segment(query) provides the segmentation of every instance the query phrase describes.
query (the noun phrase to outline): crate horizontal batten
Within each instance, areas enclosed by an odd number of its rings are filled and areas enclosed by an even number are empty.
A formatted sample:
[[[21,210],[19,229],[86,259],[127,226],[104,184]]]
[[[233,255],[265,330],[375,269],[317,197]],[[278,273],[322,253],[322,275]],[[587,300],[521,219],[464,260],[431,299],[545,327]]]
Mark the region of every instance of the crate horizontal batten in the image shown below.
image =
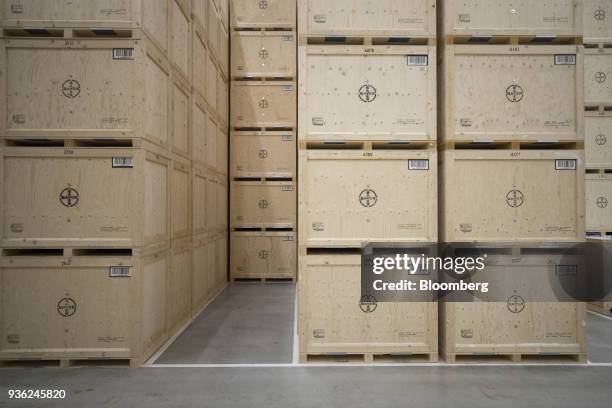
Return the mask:
[[[231,88],[231,123],[233,128],[268,127],[295,127],[296,119],[296,84],[292,81],[232,81]]]
[[[583,106],[581,102],[584,94],[583,83],[583,63],[582,48],[574,45],[457,45],[444,47],[443,85],[440,89],[441,127],[445,140],[519,140],[546,139],[562,141],[583,139]]]
[[[612,174],[601,173],[603,174],[587,174],[585,187],[586,197],[586,231],[612,231]]]
[[[191,17],[191,0],[169,0],[170,20],[170,30],[169,37],[170,47],[169,58],[175,68],[187,79],[191,81],[192,56],[191,51],[192,30]]]
[[[587,108],[601,106],[612,107],[612,48],[585,48],[584,65],[584,73],[585,93],[584,97]]]
[[[300,115],[299,120],[299,139],[307,141],[361,140],[383,140],[418,141],[437,140],[436,101],[436,47],[420,46],[372,46],[368,47],[349,45],[325,46],[309,45],[300,47],[299,58],[300,69],[299,96]]]
[[[257,180],[253,181],[232,181],[231,222],[231,228],[264,228],[268,227],[285,228],[294,228],[296,224],[296,187],[294,181],[264,181]]]
[[[299,348],[302,362],[307,362],[307,356],[324,355],[345,355],[361,353],[392,354],[419,354],[428,355],[431,361],[438,361],[438,304],[434,302],[418,302],[378,303],[374,311],[368,314],[361,306],[361,256],[357,255],[320,254],[299,256],[298,306],[299,320],[298,326]]]
[[[359,35],[365,35],[395,37],[436,37],[436,0],[405,1],[401,0],[390,0],[381,5],[380,3],[367,0],[336,0],[332,2],[325,0],[298,0],[298,25],[301,36],[320,35],[338,35],[342,36]]]
[[[584,38],[584,43],[607,43],[612,44],[612,2],[609,0],[583,0],[583,14],[584,18],[583,22]]]
[[[481,150],[455,150],[441,152],[440,213],[440,239],[444,242],[547,242],[579,242],[584,240],[585,230],[584,185],[584,155],[583,151],[561,150],[524,150],[520,151],[506,150],[495,151]]]
[[[437,154],[435,150],[374,151],[370,152],[343,150],[301,150],[299,154],[299,181],[300,245],[308,247],[332,247],[336,246],[361,247],[363,242],[436,242],[438,235],[437,212]]]
[[[612,113],[601,115],[597,113],[586,112],[585,117],[585,143],[586,169],[598,169],[596,168],[612,169]]]
[[[249,31],[240,31],[232,33],[232,77],[278,77],[293,78],[296,74],[296,37],[294,31],[263,31],[259,32]]]
[[[166,310],[169,301],[167,283],[171,269],[170,250],[135,250],[126,255],[122,252],[116,254],[111,251],[71,251],[70,257],[31,253],[26,256],[4,254],[1,259],[0,273],[2,281],[1,293],[3,316],[0,332],[0,361],[11,360],[50,360],[66,358],[77,359],[93,358],[106,359],[129,359],[134,367],[140,365],[166,341],[170,333],[166,321]],[[33,296],[22,296],[29,292]]]
[[[295,279],[297,264],[297,238],[294,232],[231,232],[231,267],[230,271],[231,279],[248,279],[252,278],[265,279]]]
[[[257,28],[261,29],[272,28],[293,28],[296,24],[296,0],[266,0],[262,1],[242,0],[231,0],[230,5],[231,23],[234,30],[249,29]]]
[[[250,131],[237,131],[231,133],[232,148],[231,167],[232,177],[284,177],[293,178],[296,173],[296,139],[294,131],[268,131],[264,132]]]
[[[172,160],[161,153],[144,149],[106,148],[81,148],[67,149],[63,148],[7,147],[2,150],[2,235],[1,246],[6,247],[58,247],[75,245],[86,246],[137,247],[170,240],[170,193],[172,186]]]
[[[550,2],[534,2],[527,0],[512,1],[508,0],[489,2],[484,5],[477,0],[460,1],[456,0],[439,0],[438,5],[442,32],[444,36],[466,35],[472,36],[521,35],[554,36],[573,36],[580,37],[582,33],[582,1],[568,0],[561,0]]]

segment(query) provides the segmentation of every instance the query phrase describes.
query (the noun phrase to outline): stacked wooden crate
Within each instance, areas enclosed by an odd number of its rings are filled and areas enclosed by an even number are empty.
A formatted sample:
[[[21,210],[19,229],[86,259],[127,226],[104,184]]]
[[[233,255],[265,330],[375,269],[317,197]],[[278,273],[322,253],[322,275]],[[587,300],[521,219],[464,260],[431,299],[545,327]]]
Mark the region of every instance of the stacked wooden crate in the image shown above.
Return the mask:
[[[585,235],[584,204],[584,173],[583,76],[583,49],[580,43],[582,19],[581,3],[573,0],[518,5],[512,1],[501,1],[483,6],[477,1],[444,0],[439,11],[442,55],[440,94],[440,134],[443,141],[441,155],[440,240],[458,246],[480,246],[482,252],[494,254],[486,262],[510,275],[519,268],[534,272],[533,286],[548,284],[540,278],[551,268],[558,267],[563,258],[559,253],[567,245],[583,242]],[[582,303],[548,303],[526,302],[520,292],[525,289],[517,287],[508,297],[508,303],[440,303],[441,351],[450,363],[463,356],[502,355],[517,361],[526,356],[570,355],[584,361],[586,357],[584,330],[585,308]]]
[[[612,239],[612,0],[584,0],[583,20],[585,55],[584,86],[585,129],[586,179],[586,221],[587,235],[593,239]],[[590,303],[589,307],[599,312],[612,314],[612,300],[608,301]]]
[[[228,96],[223,94],[223,74],[219,68],[203,75],[204,66],[199,64],[212,48],[222,49],[220,37],[205,30],[200,16],[191,14],[215,6],[199,1],[160,0],[152,2],[85,1],[69,5],[11,0],[3,2],[0,58],[1,136],[1,278],[0,361],[41,360],[68,364],[83,361],[122,361],[138,366],[188,321],[225,282],[223,222],[211,227],[204,223],[209,210],[203,200],[211,198],[219,212],[210,219],[224,220],[227,137],[227,118],[221,115]],[[201,167],[212,140],[218,148],[211,157],[220,159],[214,168]],[[215,247],[200,257],[195,241]],[[215,54],[215,68],[226,58]],[[214,93],[203,94],[213,82]],[[212,182],[202,186],[199,176]],[[212,252],[217,264],[206,259]]]
[[[299,272],[298,295],[300,358],[302,362],[323,360],[393,361],[437,360],[437,303],[379,303],[375,309],[363,306],[361,294],[361,247],[368,243],[401,243],[407,247],[437,243],[437,195],[435,1],[394,2],[387,8],[369,1],[335,1],[299,0],[298,5],[299,39],[299,121],[298,125],[299,163]]]
[[[233,0],[231,7],[232,22],[231,45],[232,66],[231,103],[231,267],[231,280],[283,281],[296,279],[296,222],[297,216],[296,193],[296,102],[296,9],[295,0],[248,1],[244,0]]]

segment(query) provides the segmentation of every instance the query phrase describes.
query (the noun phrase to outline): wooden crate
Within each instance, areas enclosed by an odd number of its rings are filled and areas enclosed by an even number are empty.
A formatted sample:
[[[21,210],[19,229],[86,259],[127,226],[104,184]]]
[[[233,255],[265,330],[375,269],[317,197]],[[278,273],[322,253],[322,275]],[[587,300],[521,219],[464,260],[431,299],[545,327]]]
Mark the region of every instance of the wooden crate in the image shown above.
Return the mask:
[[[109,29],[120,30],[142,29],[156,44],[164,52],[168,50],[169,25],[168,0],[81,0],[77,2],[26,0],[5,0],[2,5],[0,26],[6,30],[11,28],[32,29],[46,29],[57,35],[63,36],[62,28],[87,29],[104,31]],[[80,34],[77,29],[73,35],[89,35],[85,32]],[[18,36],[24,33],[17,31]]]
[[[229,269],[228,262],[228,240],[227,233],[221,233],[216,236],[215,247],[216,262],[215,277],[215,281],[217,285],[222,287],[227,284],[229,274],[228,273]]]
[[[171,269],[168,278],[168,289],[167,317],[168,325],[171,333],[176,333],[188,322],[191,317],[191,285],[192,245],[191,238],[173,241],[171,253]]]
[[[206,164],[208,168],[212,170],[216,170],[218,166],[217,148],[218,138],[218,121],[213,114],[209,114],[207,119],[206,144]]]
[[[208,23],[207,16],[208,4],[209,0],[192,0],[192,18],[195,24],[201,28],[206,28]]]
[[[216,149],[217,151],[217,164],[216,169],[219,174],[228,175],[229,143],[228,131],[226,125],[220,124],[218,128]]]
[[[436,47],[420,46],[378,46],[368,47],[347,45],[343,46],[310,45],[300,47],[299,56],[300,60],[299,121],[299,139],[308,141],[317,140],[331,141],[342,140],[379,140],[410,141],[436,140]]]
[[[438,5],[443,33],[446,36],[493,36],[497,35],[552,36],[573,36],[578,37],[582,35],[582,1],[568,0],[559,0],[551,2],[541,2],[504,0],[495,2],[489,2],[485,5],[475,0],[460,1],[456,0],[438,1]]]
[[[25,360],[61,360],[69,362],[76,360],[130,360],[132,366],[140,365],[165,342],[170,333],[166,321],[166,308],[169,302],[166,282],[170,274],[170,255],[168,249],[126,250],[121,251],[76,249],[63,251],[5,252],[0,260],[1,292],[0,361]],[[129,276],[113,276],[126,270],[120,268],[128,268]]]
[[[442,242],[569,242],[579,242],[584,240],[585,232],[584,185],[584,155],[583,151],[563,150],[449,150],[441,154],[442,169],[440,207],[440,238]],[[565,169],[567,165],[574,166],[573,170]]]
[[[297,101],[294,81],[233,81],[231,85],[231,123],[234,128],[247,127],[285,127],[294,128],[296,124],[296,105]]]
[[[216,208],[216,231],[220,232],[224,232],[228,230],[228,198],[229,194],[227,181],[225,177],[218,177],[216,196],[217,203]]]
[[[191,81],[191,42],[192,38],[191,27],[191,0],[169,0],[170,18],[170,50],[169,57],[171,62],[188,81]]]
[[[487,302],[476,299],[471,303],[440,302],[440,351],[449,363],[458,362],[460,358],[477,359],[486,356],[505,356],[516,362],[520,362],[522,357],[539,356],[550,358],[554,356],[571,356],[582,362],[586,362],[586,340],[585,336],[586,316],[586,307],[585,303],[559,302],[538,302],[530,301],[525,293],[531,290],[518,284],[514,290],[508,291],[508,302]],[[549,268],[568,262],[569,256],[539,251],[522,256],[487,253],[487,276],[501,276],[519,272],[524,276],[527,271],[532,273],[534,286],[545,288],[549,283]],[[518,307],[511,307],[510,301],[522,298],[523,309],[519,311]]]
[[[0,54],[0,90],[2,119],[0,130],[2,136],[14,138],[103,138],[126,139],[142,138],[170,149],[169,118],[170,87],[171,83],[169,63],[148,40],[90,40],[82,39],[69,41],[17,39],[7,39],[1,41]]]
[[[193,65],[192,70],[192,83],[194,91],[204,98],[207,96],[207,77],[208,71],[207,67],[208,61],[207,36],[206,31],[194,25],[192,44],[193,49],[192,54],[192,61]]]
[[[282,177],[293,178],[296,173],[296,140],[294,131],[238,131],[231,133],[230,139],[232,143],[231,156],[231,169],[232,177]]]
[[[231,202],[231,228],[293,228],[296,224],[296,214],[297,210],[295,184],[291,181],[234,181],[232,185]]]
[[[171,160],[160,152],[129,148],[87,148],[5,147],[2,151],[0,172],[2,195],[2,217],[0,224],[2,234],[1,247],[62,247],[69,246],[138,247],[170,239],[170,208]]]
[[[229,73],[230,45],[229,34],[225,27],[221,26],[220,30],[219,61],[220,70],[225,79],[229,79]]]
[[[222,274],[217,271],[216,258],[216,241],[211,237],[207,235],[194,237],[193,245],[192,280],[191,286],[192,288],[191,300],[192,298],[192,315],[195,316],[207,305],[208,305],[225,286],[227,282],[218,278]]]
[[[584,50],[585,56],[584,55],[585,94],[584,96],[586,108],[603,106],[612,107],[612,49],[608,48],[587,48]]]
[[[368,0],[336,0],[332,2],[324,0],[298,0],[298,24],[300,35],[311,36],[371,36],[394,37],[434,37],[436,33],[436,0],[405,1],[401,0],[388,0],[384,5]]]
[[[297,266],[297,240],[294,232],[231,232],[231,267],[230,271],[231,279],[295,279]]]
[[[600,173],[602,174],[587,174],[585,187],[586,197],[586,228],[587,232],[612,232],[612,174]]]
[[[361,290],[361,256],[355,255],[320,254],[322,255],[301,255],[299,259],[298,308],[299,320],[298,324],[300,361],[304,363],[319,355],[330,355],[339,358],[347,358],[353,354],[364,355],[366,361],[370,362],[390,356],[400,358],[422,356],[431,361],[438,361],[438,304],[433,302],[413,303],[378,303],[373,313],[366,313],[360,308]]]
[[[207,110],[207,106],[203,98],[199,95],[194,93],[192,96],[192,108],[191,117],[192,121],[191,128],[191,144],[192,150],[191,159],[193,164],[200,167],[206,167],[207,163],[207,141],[208,119],[209,115],[211,115]]]
[[[217,176],[213,173],[209,172],[207,175],[205,203],[206,203],[205,213],[206,221],[206,233],[216,233],[219,226],[220,220],[218,220],[218,200],[217,196],[219,189],[218,185],[220,182]]]
[[[207,209],[206,207],[208,190],[207,192],[208,175],[207,171],[194,166],[192,169],[192,232],[193,236],[197,236],[204,235],[208,232],[207,229],[206,219],[207,215]],[[210,192],[210,194],[214,194],[214,192]]]
[[[229,27],[229,0],[220,0],[220,5],[219,5],[221,21],[226,32],[228,31]]]
[[[227,80],[221,75],[221,71],[218,71],[217,82],[217,113],[219,121],[225,125],[227,125],[229,120],[229,84]]]
[[[583,0],[583,12],[584,17],[583,21],[584,41],[586,43],[612,43],[612,2],[609,0]]]
[[[218,61],[219,55],[220,29],[221,30],[220,24],[221,22],[218,10],[213,0],[208,0],[208,7],[207,11],[208,17],[208,23],[207,28],[209,49],[210,53],[214,56],[215,60]]]
[[[256,28],[293,28],[296,24],[296,2],[293,0],[269,0],[257,2],[250,0],[231,0],[230,7],[230,11],[233,29]]]
[[[445,47],[443,66],[444,87],[440,88],[439,102],[445,115],[441,116],[443,139],[456,141],[488,141],[511,140],[550,141],[583,139],[583,76],[582,47],[568,45],[550,46],[544,45],[457,45]],[[574,65],[556,65],[564,62],[574,62]]]
[[[191,188],[192,184],[191,177],[191,167],[189,161],[181,161],[175,160],[172,162],[171,203],[171,236],[173,240],[185,238],[191,236],[192,232],[191,203]]]
[[[192,88],[190,83],[186,81],[178,75],[173,77],[172,98],[171,106],[172,130],[172,152],[186,159],[191,159],[192,152],[191,137]]]
[[[206,67],[206,78],[207,82],[206,87],[206,102],[208,103],[210,111],[216,113],[217,109],[218,85],[218,68],[213,55],[211,52],[209,52]]]
[[[588,169],[604,168],[605,169],[612,169],[612,113],[601,114],[590,112],[586,112],[585,123],[585,145],[586,167]]]
[[[238,31],[232,33],[232,77],[278,77],[293,78],[296,74],[296,39],[293,31]]]
[[[364,152],[360,150],[301,150],[299,154],[299,211],[300,215],[299,244],[306,247],[361,247],[363,242],[436,242],[438,237],[437,212],[437,152],[433,150],[400,150]]]

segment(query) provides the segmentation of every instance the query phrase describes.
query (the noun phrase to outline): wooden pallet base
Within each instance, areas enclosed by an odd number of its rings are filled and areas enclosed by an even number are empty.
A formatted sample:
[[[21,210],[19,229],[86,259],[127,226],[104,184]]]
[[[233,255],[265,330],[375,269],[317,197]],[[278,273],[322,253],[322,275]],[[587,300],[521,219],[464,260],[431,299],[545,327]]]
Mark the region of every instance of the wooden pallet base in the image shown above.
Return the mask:
[[[447,35],[445,38],[445,43],[449,45],[458,44],[495,44],[518,45],[524,44],[535,45],[540,44],[545,45],[556,44],[573,44],[580,45],[583,41],[582,37],[578,36],[562,36],[528,35]]]
[[[476,353],[474,354],[447,354],[443,357],[448,364],[455,364],[466,363],[471,364],[494,363],[518,363],[525,364],[531,363],[535,364],[550,363],[566,363],[587,364],[587,354],[535,354],[519,353],[497,354],[486,354]]]
[[[603,167],[599,168],[595,167],[589,167],[587,166],[586,170],[585,170],[587,174],[607,174],[612,173],[612,168],[608,167]]]
[[[325,354],[300,354],[300,363],[303,364],[401,364],[438,362],[439,356],[437,352],[432,353],[410,354],[379,354],[375,353]]]
[[[0,367],[7,368],[13,367],[18,368],[50,367],[63,368],[86,367],[114,367],[137,368],[141,365],[138,359],[98,359],[94,358],[88,359],[43,359],[6,360],[0,361]]]
[[[338,44],[345,45],[362,45],[366,46],[377,45],[423,45],[436,46],[436,39],[432,37],[393,36],[372,36],[344,35],[338,34],[336,35],[301,35],[299,38],[299,45],[306,45]]]
[[[609,103],[600,104],[602,103],[595,103],[585,102],[585,110],[586,114],[593,113],[597,113],[600,115],[604,115],[607,113],[611,113],[612,111],[612,103],[608,104]],[[589,115],[592,116],[594,115]]]
[[[580,140],[559,141],[527,140],[497,140],[493,141],[477,140],[451,140],[440,143],[440,148],[443,150],[480,149],[489,150],[584,150],[584,141]]]
[[[230,131],[239,132],[292,132],[295,130],[294,127],[278,126],[280,127],[258,127],[232,127]]]
[[[232,277],[231,280],[232,282],[241,283],[296,283],[296,277]]]
[[[67,39],[74,38],[112,38],[129,39],[136,38],[137,30],[122,28],[103,27],[99,28],[61,28],[43,25],[39,27],[7,28],[3,30],[4,37],[33,38],[63,38]]]
[[[295,24],[277,25],[250,23],[234,23],[233,30],[235,32],[259,32],[263,31],[267,32],[282,31],[295,31]]]
[[[598,238],[596,237],[603,238],[611,238],[612,240],[612,231],[587,231],[586,234],[587,237],[593,237]]]
[[[328,140],[326,141],[300,141],[298,144],[300,150],[322,150],[326,149],[337,150],[365,150],[369,151],[374,150],[421,150],[436,149],[436,141],[410,141],[390,140],[372,141],[350,140]]]

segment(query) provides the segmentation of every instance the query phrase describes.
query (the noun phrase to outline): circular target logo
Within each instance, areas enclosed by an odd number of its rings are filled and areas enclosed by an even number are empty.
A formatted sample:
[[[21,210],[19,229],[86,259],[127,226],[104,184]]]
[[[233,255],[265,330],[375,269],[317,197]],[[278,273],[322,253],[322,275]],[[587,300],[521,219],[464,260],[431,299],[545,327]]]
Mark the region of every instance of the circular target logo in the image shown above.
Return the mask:
[[[510,312],[516,314],[520,313],[524,310],[525,306],[525,299],[520,296],[516,294],[515,294],[508,299],[507,303],[507,307]]]
[[[607,75],[603,72],[597,72],[594,77],[595,81],[599,83],[603,83],[606,82],[607,78]]]
[[[374,86],[367,84],[362,86],[359,90],[359,97],[363,102],[368,103],[373,102],[377,97],[377,90]]]
[[[78,204],[79,200],[79,195],[78,191],[70,187],[63,189],[60,195],[60,201],[62,205],[69,208],[74,207]]]
[[[265,99],[263,99],[259,101],[259,107],[262,109],[267,109],[269,106],[269,102]]]
[[[597,206],[602,209],[603,209],[607,208],[608,204],[608,199],[605,197],[599,197],[596,201]]]
[[[517,208],[522,206],[524,202],[524,197],[523,193],[519,190],[512,190],[507,194],[506,199],[506,201],[509,206],[513,208]]]
[[[361,310],[365,313],[373,313],[377,308],[377,301],[375,297],[371,295],[365,295],[361,297],[359,305]]]
[[[376,192],[370,189],[366,189],[361,192],[359,196],[359,201],[362,206],[368,208],[374,207],[377,203],[378,199]]]
[[[260,159],[266,159],[268,156],[268,151],[264,149],[263,149],[259,151],[259,155],[258,153]]]
[[[262,251],[259,251],[258,255],[260,259],[264,260],[268,259],[269,255],[268,251],[264,250],[260,250]]]
[[[606,13],[604,9],[600,8],[599,8],[595,10],[594,15],[594,19],[598,21],[602,21],[606,19]]]
[[[60,300],[57,305],[57,310],[59,314],[63,317],[69,317],[73,316],[76,312],[77,307],[76,302],[72,299],[67,297]]]
[[[78,81],[71,79],[65,81],[62,85],[62,92],[65,97],[71,99],[75,98],[79,95],[81,91],[81,87]]]
[[[260,200],[259,203],[259,208],[262,209],[267,209],[269,206],[269,202],[266,200]]]
[[[261,0],[259,3],[259,9],[264,10],[268,9],[268,1],[266,0]]]
[[[600,134],[596,136],[596,144],[600,146],[606,145],[607,143],[607,139],[606,135],[602,134]]]
[[[516,84],[512,84],[514,85],[509,86],[506,91],[506,97],[510,102],[515,103],[521,102],[524,96],[524,91],[523,89],[520,85]]]
[[[263,60],[266,60],[269,56],[269,52],[265,49],[261,49],[259,53],[259,58]]]

